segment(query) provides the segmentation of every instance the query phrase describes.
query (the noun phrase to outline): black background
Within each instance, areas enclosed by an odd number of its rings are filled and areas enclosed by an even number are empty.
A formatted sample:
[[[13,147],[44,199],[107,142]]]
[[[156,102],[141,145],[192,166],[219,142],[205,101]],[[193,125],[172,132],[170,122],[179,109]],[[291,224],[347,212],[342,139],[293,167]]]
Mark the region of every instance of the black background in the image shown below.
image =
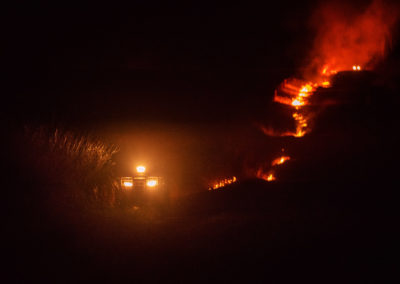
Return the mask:
[[[103,3],[79,4],[21,3],[5,9],[5,63],[6,82],[10,84],[6,96],[12,99],[16,112],[32,120],[32,113],[39,119],[68,120],[77,121],[98,119],[171,120],[180,122],[190,120],[210,122],[238,117],[249,119],[265,115],[265,103],[269,101],[277,84],[286,76],[293,75],[305,60],[312,38],[312,32],[307,23],[315,3],[311,1],[295,4],[285,1],[270,4],[265,2],[234,3],[194,2],[133,1],[127,4]]]

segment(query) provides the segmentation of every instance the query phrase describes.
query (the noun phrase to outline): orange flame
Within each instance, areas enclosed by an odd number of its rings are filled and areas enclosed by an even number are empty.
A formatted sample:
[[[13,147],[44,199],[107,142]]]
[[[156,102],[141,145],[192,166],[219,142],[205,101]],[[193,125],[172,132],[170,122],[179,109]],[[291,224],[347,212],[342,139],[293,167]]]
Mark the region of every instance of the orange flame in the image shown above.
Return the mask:
[[[270,173],[266,178],[267,181],[274,181],[276,179],[272,173]]]
[[[214,190],[222,188],[229,184],[235,183],[237,180],[238,179],[234,176],[230,178],[225,178],[215,183],[213,183],[215,184],[207,189],[211,190]]]
[[[290,160],[290,157],[288,156],[283,156],[281,157],[280,157],[274,160],[273,161],[271,164],[272,166],[279,165],[283,164],[284,163],[289,160]]]
[[[363,69],[371,69],[385,56],[387,51],[392,46],[392,32],[395,28],[399,17],[399,9],[398,4],[390,4],[389,1],[373,0],[368,4],[357,4],[359,7],[353,7],[352,1],[324,1],[316,11],[311,22],[315,28],[316,34],[313,47],[310,51],[310,63],[307,67],[303,76],[317,82],[321,82],[322,77],[332,75],[336,72],[340,71],[349,70],[359,71]],[[350,65],[357,62],[357,65]]]
[[[271,172],[263,173],[261,168],[257,172],[256,177],[264,180],[269,182],[272,181],[276,180],[276,178],[273,172],[269,171]]]
[[[274,92],[274,102],[286,105],[292,108],[292,114],[295,124],[295,131],[277,132],[269,128],[261,127],[262,132],[270,136],[285,136],[302,137],[311,131],[309,121],[312,116],[307,107],[310,99],[318,88],[327,88],[331,86],[331,77],[339,71],[359,71],[373,67],[385,54],[386,50],[391,45],[391,32],[395,26],[399,15],[398,8],[388,6],[379,0],[375,0],[365,9],[357,9],[357,15],[346,18],[348,14],[342,12],[351,10],[337,5],[342,5],[337,3],[327,4],[319,10],[318,17],[314,18],[317,29],[317,36],[315,40],[315,45],[311,52],[310,63],[303,75],[309,81],[304,81],[296,79],[285,79]],[[256,177],[269,181],[276,180],[275,169],[269,171],[259,168],[256,173]],[[272,161],[271,166],[274,167],[282,164],[291,159],[289,156],[282,156]]]

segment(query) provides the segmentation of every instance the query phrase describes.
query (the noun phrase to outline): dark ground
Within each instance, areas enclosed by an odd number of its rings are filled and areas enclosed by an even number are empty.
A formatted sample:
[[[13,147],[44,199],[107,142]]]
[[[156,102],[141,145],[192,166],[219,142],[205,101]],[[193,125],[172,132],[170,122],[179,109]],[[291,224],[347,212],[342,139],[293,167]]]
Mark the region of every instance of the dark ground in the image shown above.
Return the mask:
[[[7,245],[13,255],[13,269],[7,273],[11,282],[39,281],[52,282],[184,282],[229,282],[233,281],[274,282],[304,281],[318,283],[353,282],[379,283],[389,281],[395,274],[396,269],[394,248],[396,227],[396,203],[393,197],[394,186],[368,182],[356,183],[325,182],[289,183],[266,184],[260,181],[248,181],[221,192],[203,192],[172,202],[169,210],[160,212],[158,207],[141,207],[135,210],[90,213],[72,212],[61,214],[52,208],[51,213],[33,209],[13,226],[13,241]]]

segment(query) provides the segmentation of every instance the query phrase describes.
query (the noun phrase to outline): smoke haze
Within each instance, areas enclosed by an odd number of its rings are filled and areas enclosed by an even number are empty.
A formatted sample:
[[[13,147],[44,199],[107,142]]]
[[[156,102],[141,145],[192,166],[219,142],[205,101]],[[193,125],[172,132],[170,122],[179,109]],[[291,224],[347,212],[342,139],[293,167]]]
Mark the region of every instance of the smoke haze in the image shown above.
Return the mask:
[[[362,8],[343,2],[330,2],[322,4],[315,12],[310,24],[316,33],[312,50],[308,58],[309,63],[306,68],[304,76],[308,79],[315,80],[318,75],[325,69],[328,71],[335,71],[350,70],[353,65],[359,65],[366,69],[372,69],[379,61],[383,59],[392,44],[392,31],[399,17],[398,5],[389,4],[379,0],[377,0]]]

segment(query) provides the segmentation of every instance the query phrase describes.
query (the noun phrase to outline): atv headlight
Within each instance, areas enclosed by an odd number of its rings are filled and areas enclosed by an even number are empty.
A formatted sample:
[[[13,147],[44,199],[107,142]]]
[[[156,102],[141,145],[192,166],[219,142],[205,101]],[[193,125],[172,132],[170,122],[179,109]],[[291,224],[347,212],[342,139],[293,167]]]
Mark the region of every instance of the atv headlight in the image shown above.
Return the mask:
[[[158,184],[158,180],[156,179],[148,179],[146,183],[147,186],[150,187],[156,187]]]
[[[138,173],[144,173],[146,169],[144,166],[137,166],[136,169]]]

